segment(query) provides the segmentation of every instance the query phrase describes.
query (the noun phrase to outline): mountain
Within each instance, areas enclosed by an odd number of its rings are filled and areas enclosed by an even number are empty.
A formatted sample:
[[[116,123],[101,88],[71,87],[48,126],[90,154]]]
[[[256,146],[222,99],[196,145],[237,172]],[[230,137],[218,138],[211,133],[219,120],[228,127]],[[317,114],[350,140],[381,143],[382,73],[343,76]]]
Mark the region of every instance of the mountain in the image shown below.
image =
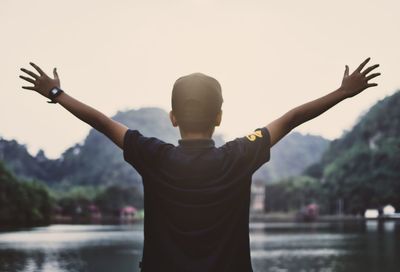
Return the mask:
[[[4,161],[16,176],[23,178],[34,178],[45,181],[51,180],[48,172],[46,172],[46,164],[54,164],[55,161],[48,160],[45,156],[43,151],[39,151],[36,157],[32,156],[27,150],[26,146],[20,144],[14,140],[9,141],[2,138],[0,138],[0,161]]]
[[[270,161],[259,169],[254,175],[254,178],[263,180],[267,183],[278,181],[281,179],[297,175],[303,171],[309,166],[320,160],[323,153],[327,148],[330,141],[322,137],[308,134],[306,135],[296,132],[292,132],[272,147]]]
[[[332,141],[319,162],[308,167],[303,174],[318,179],[322,183],[327,195],[326,199],[331,210],[335,209],[336,204],[339,199],[343,202],[344,212],[353,213],[363,212],[368,207],[379,207],[390,204],[400,209],[400,90],[395,93],[379,101],[362,116],[354,127],[340,138]]]
[[[107,138],[102,134],[92,128],[82,145],[76,145],[66,150],[60,158],[62,166],[58,172],[59,176],[56,182],[61,184],[100,185],[108,186],[114,184],[125,185],[140,184],[140,178],[136,171],[123,160],[122,151]],[[137,110],[131,110],[124,112],[119,112],[112,118],[120,122],[133,129],[138,129],[144,136],[156,136],[164,141],[176,143],[178,138],[178,130],[171,126],[166,112],[157,108],[144,108]]]
[[[134,169],[123,160],[122,151],[102,134],[92,129],[82,144],[77,144],[67,149],[58,159],[52,160],[47,159],[43,151],[39,151],[37,155],[33,156],[28,153],[25,146],[18,144],[15,140],[8,141],[0,138],[0,160],[5,161],[9,168],[18,176],[43,180],[51,187],[69,187],[75,185],[108,186],[113,185],[119,185],[123,186],[132,185],[140,186],[141,182],[140,177]],[[319,136],[305,135],[295,132],[290,134],[272,148],[270,162],[262,167],[255,175],[256,178],[265,181],[272,181],[284,177],[300,173],[308,166],[319,160],[321,155],[328,145],[328,141]],[[179,133],[177,128],[172,127],[167,112],[158,108],[143,108],[136,110],[120,111],[111,118],[124,124],[133,129],[138,129],[144,136],[154,136],[166,142],[177,144]],[[217,134],[214,138],[217,146],[223,145],[223,138]]]

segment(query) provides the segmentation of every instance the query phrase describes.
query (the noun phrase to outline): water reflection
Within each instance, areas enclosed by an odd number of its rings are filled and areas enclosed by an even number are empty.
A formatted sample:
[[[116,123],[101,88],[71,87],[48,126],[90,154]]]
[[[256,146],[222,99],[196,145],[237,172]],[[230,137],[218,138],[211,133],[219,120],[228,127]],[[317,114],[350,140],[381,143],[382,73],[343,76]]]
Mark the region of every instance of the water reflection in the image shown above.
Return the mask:
[[[49,248],[54,249],[61,248],[65,249],[74,248],[78,248],[85,246],[108,244],[119,244],[127,240],[137,243],[142,241],[142,225],[126,226],[103,226],[99,225],[95,226],[87,225],[52,225],[54,226],[35,228],[29,230],[14,232],[0,234],[0,249],[6,246],[9,248],[20,248],[27,249],[32,248],[36,249],[41,248]]]
[[[386,222],[369,221],[357,223],[315,223],[311,224],[289,223],[265,223],[251,224],[251,236],[252,260],[254,271],[390,271],[400,271],[400,229],[399,222],[390,221]],[[0,232],[0,272],[27,272],[36,271],[49,272],[90,271],[97,272],[109,271],[122,272],[135,272],[142,253],[143,225],[138,224],[129,226],[115,226],[59,225],[8,232]]]
[[[279,224],[257,224],[251,236],[252,240],[252,260],[255,271],[400,271],[400,227],[399,222],[390,221],[386,222],[368,221],[356,223],[326,223],[304,224],[289,223]]]
[[[45,227],[15,232],[0,233],[0,271],[19,271],[23,272],[34,271],[52,272],[81,271],[135,271],[138,262],[141,256],[142,242],[142,225],[126,226],[102,226],[54,225],[56,226]]]

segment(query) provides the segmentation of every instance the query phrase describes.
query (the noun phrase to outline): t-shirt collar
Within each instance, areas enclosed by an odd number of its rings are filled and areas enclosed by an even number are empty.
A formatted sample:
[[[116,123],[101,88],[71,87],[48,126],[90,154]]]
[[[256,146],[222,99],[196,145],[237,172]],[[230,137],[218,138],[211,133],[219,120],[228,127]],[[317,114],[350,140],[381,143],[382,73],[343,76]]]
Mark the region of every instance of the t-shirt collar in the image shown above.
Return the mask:
[[[214,147],[215,145],[215,144],[214,140],[210,139],[181,139],[177,142],[180,144],[178,145],[186,148],[187,147],[209,147]]]

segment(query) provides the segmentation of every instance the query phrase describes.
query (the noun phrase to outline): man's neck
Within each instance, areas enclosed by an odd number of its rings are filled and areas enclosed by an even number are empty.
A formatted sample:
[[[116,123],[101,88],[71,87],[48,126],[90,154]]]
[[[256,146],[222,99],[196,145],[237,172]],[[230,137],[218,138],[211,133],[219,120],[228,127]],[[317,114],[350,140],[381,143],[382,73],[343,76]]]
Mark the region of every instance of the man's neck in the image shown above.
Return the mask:
[[[181,138],[184,139],[211,139],[213,134],[214,130],[205,132],[185,132],[181,130],[180,129]]]

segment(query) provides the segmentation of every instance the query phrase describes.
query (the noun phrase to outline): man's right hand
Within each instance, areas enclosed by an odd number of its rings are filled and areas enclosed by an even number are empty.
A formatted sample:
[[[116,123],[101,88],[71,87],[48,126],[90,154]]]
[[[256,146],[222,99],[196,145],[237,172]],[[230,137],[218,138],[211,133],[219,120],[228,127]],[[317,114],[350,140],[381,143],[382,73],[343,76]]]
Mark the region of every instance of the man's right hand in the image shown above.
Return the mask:
[[[42,69],[35,64],[31,62],[30,63],[35,69],[39,75],[31,71],[24,68],[21,68],[21,70],[31,77],[28,77],[20,75],[19,77],[24,80],[28,82],[33,84],[33,86],[23,86],[22,88],[24,89],[37,91],[37,92],[46,97],[49,98],[49,93],[52,88],[56,87],[60,88],[60,81],[55,67],[53,70],[54,79],[49,77],[47,74],[42,71]]]

